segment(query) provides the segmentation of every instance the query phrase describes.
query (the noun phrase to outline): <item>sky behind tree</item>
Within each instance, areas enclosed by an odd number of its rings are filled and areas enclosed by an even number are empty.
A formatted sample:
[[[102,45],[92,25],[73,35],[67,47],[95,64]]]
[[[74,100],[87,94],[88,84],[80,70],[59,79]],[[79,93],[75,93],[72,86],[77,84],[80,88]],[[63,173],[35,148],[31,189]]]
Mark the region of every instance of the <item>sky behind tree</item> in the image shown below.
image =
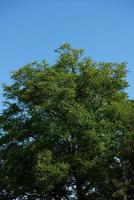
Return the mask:
[[[21,1],[15,0],[0,0],[0,41],[1,39],[0,48],[0,53],[1,57],[0,62],[0,83],[10,83],[10,72],[34,60],[39,60],[46,59],[49,63],[53,63],[56,59],[56,55],[53,50],[60,46],[62,44],[66,42],[70,43],[73,47],[85,49],[84,56],[89,56],[96,61],[128,62],[128,81],[130,86],[127,90],[130,98],[134,98],[134,53],[134,1],[132,0],[89,0],[25,0]],[[2,95],[2,87],[0,87],[0,92]]]

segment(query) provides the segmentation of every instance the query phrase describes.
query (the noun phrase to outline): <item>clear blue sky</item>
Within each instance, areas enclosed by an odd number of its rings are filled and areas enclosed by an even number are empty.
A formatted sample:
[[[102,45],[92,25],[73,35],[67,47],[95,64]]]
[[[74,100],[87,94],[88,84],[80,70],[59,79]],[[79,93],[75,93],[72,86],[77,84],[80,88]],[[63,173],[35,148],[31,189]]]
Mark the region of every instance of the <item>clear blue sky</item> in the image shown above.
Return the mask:
[[[38,60],[47,59],[51,64],[56,58],[53,50],[63,43],[67,42],[71,43],[73,47],[85,49],[85,56],[89,56],[98,61],[115,61],[119,62],[126,61],[128,62],[128,80],[130,87],[128,91],[130,97],[134,99],[134,23],[134,0],[21,0],[0,0],[0,83],[4,82],[9,84],[10,80],[9,78],[10,72],[34,60]],[[2,90],[0,86],[0,94]]]

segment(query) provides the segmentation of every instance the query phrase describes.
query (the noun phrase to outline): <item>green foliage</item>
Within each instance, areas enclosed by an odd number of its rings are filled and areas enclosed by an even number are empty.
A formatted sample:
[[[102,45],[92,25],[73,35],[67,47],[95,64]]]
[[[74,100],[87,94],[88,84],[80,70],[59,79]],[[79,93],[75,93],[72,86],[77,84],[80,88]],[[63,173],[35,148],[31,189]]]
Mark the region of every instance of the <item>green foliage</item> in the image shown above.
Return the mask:
[[[10,86],[4,85],[5,106],[0,116],[0,128],[1,132],[0,141],[0,156],[1,160],[0,165],[0,185],[1,191],[6,191],[6,195],[1,193],[1,199],[10,196],[9,200],[20,195],[27,195],[29,199],[35,199],[37,195],[41,199],[89,199],[94,200],[109,199],[107,200],[127,198],[132,200],[134,191],[134,184],[133,175],[134,167],[133,163],[134,157],[134,151],[133,114],[134,106],[133,101],[129,100],[125,91],[127,86],[126,77],[127,72],[125,63],[97,63],[89,58],[80,59],[84,50],[74,49],[68,44],[64,44],[55,51],[59,54],[57,62],[51,66],[45,61],[41,63],[35,62],[27,65],[12,73],[11,77],[13,82]]]
[[[39,183],[42,183],[42,187],[45,188],[45,191],[48,192],[52,190],[54,188],[55,184],[57,185],[61,183],[67,179],[69,172],[69,167],[68,163],[61,162],[59,161],[54,161],[57,160],[53,158],[52,152],[48,151],[44,151],[46,152],[40,152],[42,153],[38,155],[37,162],[37,175]]]

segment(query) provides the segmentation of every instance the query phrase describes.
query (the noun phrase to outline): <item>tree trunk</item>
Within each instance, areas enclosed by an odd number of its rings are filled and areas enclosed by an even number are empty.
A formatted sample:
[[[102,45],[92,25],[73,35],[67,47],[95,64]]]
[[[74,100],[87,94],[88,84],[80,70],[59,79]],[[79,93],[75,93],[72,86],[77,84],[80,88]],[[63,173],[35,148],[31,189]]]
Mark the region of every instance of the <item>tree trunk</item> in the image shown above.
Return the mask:
[[[124,198],[123,200],[127,200],[127,195],[125,193]]]
[[[84,200],[85,199],[85,195],[83,190],[82,187],[82,181],[79,179],[75,177],[76,183],[77,199],[78,200]]]

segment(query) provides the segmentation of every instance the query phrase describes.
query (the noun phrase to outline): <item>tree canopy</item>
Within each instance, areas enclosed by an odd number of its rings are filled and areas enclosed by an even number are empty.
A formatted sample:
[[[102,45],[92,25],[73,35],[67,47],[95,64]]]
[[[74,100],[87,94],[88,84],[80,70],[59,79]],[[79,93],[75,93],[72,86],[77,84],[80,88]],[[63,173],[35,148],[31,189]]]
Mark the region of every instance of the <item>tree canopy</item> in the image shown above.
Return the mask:
[[[125,63],[96,62],[89,58],[82,58],[83,49],[74,49],[68,44],[64,44],[54,51],[59,55],[55,64],[49,65],[46,61],[29,63],[11,74],[12,85],[4,85],[4,106],[0,116],[0,199],[10,200],[19,197],[22,199],[71,200],[125,200],[134,198],[134,106],[134,102],[128,98],[126,91],[128,84],[126,80],[127,69]]]

